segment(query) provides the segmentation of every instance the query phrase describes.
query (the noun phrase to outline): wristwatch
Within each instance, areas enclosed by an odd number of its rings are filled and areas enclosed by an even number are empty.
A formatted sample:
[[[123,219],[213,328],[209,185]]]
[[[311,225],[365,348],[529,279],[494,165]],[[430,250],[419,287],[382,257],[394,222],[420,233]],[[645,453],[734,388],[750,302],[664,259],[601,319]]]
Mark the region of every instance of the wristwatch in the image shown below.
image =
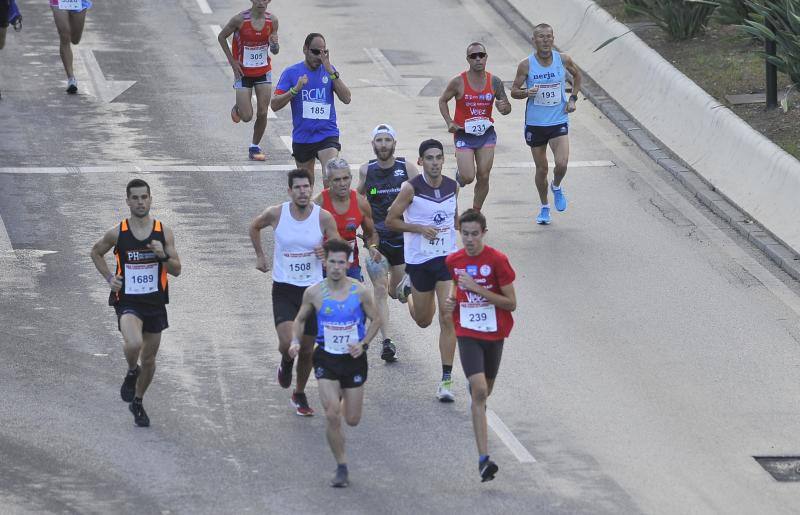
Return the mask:
[[[334,71],[333,73],[329,74],[329,78],[332,80],[336,80],[340,78],[340,75],[338,71]]]

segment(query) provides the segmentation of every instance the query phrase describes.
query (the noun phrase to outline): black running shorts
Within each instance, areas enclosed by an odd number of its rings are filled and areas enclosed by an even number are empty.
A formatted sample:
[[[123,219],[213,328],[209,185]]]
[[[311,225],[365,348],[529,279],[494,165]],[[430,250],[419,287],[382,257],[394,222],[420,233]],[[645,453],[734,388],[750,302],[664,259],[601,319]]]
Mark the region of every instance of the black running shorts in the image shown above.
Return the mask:
[[[274,282],[271,291],[274,322],[276,327],[283,322],[293,322],[297,315],[302,304],[302,298],[306,287],[301,287],[286,283]],[[318,328],[317,325],[316,313],[312,313],[307,319],[305,325],[304,334],[316,337]]]
[[[7,28],[9,25],[9,21],[10,7],[9,0],[0,0],[0,28]]]
[[[435,290],[437,282],[452,281],[452,277],[449,272],[445,264],[445,256],[440,256],[420,264],[406,264],[405,271],[409,277],[414,288],[420,292],[426,292]]]
[[[367,379],[368,367],[366,353],[364,353],[358,358],[354,358],[348,354],[341,355],[328,353],[322,346],[317,346],[313,355],[313,363],[315,376],[318,380],[321,379],[339,381],[342,388],[354,388],[363,386]]]
[[[292,143],[293,157],[300,163],[305,163],[318,157],[318,152],[328,148],[334,148],[340,151],[341,147],[338,137],[329,137],[319,142],[309,143]]]
[[[525,139],[527,144],[531,147],[539,147],[545,145],[547,145],[550,140],[558,137],[568,135],[568,123],[564,123],[559,125],[549,126],[534,126],[528,125],[525,129]]]
[[[468,378],[475,374],[484,373],[487,379],[493,379],[497,376],[501,360],[504,340],[488,341],[467,337],[457,336],[460,360],[466,377]]]
[[[118,328],[121,332],[120,322],[123,315],[130,314],[140,319],[143,324],[142,331],[148,333],[158,334],[169,327],[166,308],[164,305],[128,304],[121,304],[114,304],[114,308],[117,315],[118,323]]]
[[[378,250],[388,261],[391,266],[403,265],[405,263],[404,258],[404,247],[403,240],[395,241],[391,241],[380,239],[378,246]]]

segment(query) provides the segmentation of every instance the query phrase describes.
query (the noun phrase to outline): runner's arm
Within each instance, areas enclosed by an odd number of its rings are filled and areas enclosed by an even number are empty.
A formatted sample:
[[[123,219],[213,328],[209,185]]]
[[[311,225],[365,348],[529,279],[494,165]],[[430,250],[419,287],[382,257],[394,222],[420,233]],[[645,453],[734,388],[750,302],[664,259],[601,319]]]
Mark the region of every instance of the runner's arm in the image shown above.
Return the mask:
[[[365,314],[370,321],[370,323],[366,330],[364,338],[362,341],[362,346],[371,342],[377,334],[383,323],[379,313],[376,308],[374,302],[372,292],[362,285],[359,285],[359,297]]]
[[[278,17],[270,12],[270,14],[272,21],[272,32],[269,38],[270,50],[274,55],[278,54],[280,49],[278,33],[279,28],[279,24]]]
[[[514,81],[511,88],[510,94],[513,99],[527,99],[529,95],[526,86],[526,82],[529,70],[529,63],[527,58],[519,63]]]
[[[377,247],[379,240],[378,234],[375,230],[371,207],[366,198],[360,195],[356,196],[359,206],[359,208],[362,214],[362,228],[364,240],[369,248]]]
[[[234,73],[238,73],[237,78],[241,76],[241,68],[239,64],[235,59],[227,40],[231,35],[240,29],[243,22],[243,19],[241,15],[236,15],[224,26],[218,35],[217,39],[230,65],[234,69]]]
[[[175,246],[174,235],[173,231],[169,227],[164,227],[164,235],[165,241],[164,248],[164,252],[168,258],[164,263],[168,273],[175,277],[179,276],[182,270],[182,266]]]
[[[308,81],[308,77],[304,74],[298,77],[296,84],[292,85],[292,80],[290,76],[286,76],[282,74],[275,88],[270,105],[273,112],[276,112],[289,104],[294,96],[300,93],[301,89]],[[287,74],[285,70],[283,74]]]
[[[110,286],[114,287],[114,283],[118,282],[121,288],[121,281],[111,272],[104,257],[106,253],[116,245],[119,232],[119,225],[116,225],[105,233],[102,238],[95,243],[92,248],[90,254],[92,260],[96,268]]]
[[[257,261],[257,269],[263,272],[267,272],[266,259],[263,249],[261,239],[261,230],[269,226],[273,226],[278,217],[276,210],[280,206],[274,206],[267,209],[255,218],[251,223],[249,229],[249,234],[251,241],[256,253]]]
[[[450,80],[438,101],[440,113],[444,120],[450,132],[454,132],[462,128],[454,123],[449,110],[449,101],[454,98],[456,98],[459,93],[460,86],[462,81],[460,76],[456,76]]]
[[[572,95],[568,102],[572,104],[572,108],[568,111],[574,111],[575,103],[575,99],[581,88],[582,82],[582,76],[580,70],[574,62],[571,57],[565,54],[561,54],[562,61],[566,69],[572,76]]]
[[[501,309],[513,312],[516,308],[516,297],[513,282],[500,287],[501,293],[493,292],[477,284],[472,277],[465,273],[459,274],[458,283],[462,289],[475,293],[482,296],[490,303]]]
[[[368,167],[368,163],[364,163],[366,164],[361,165],[359,171],[359,179],[358,184],[356,190],[361,195],[366,195],[366,188],[365,190],[367,171]]]
[[[506,95],[505,87],[502,81],[499,77],[492,75],[492,83],[495,99],[495,103],[499,112],[503,115],[508,115],[511,111],[511,105]]]
[[[320,213],[320,227],[326,240],[337,240],[344,241],[339,234],[335,221],[331,213],[321,208]]]
[[[387,228],[396,232],[408,232],[423,233],[424,226],[406,223],[403,218],[403,213],[413,200],[414,192],[413,187],[407,182],[403,182],[401,189],[388,211],[385,221]]]
[[[319,192],[313,199],[313,201],[316,205],[321,206],[322,206],[323,203],[322,192]]]

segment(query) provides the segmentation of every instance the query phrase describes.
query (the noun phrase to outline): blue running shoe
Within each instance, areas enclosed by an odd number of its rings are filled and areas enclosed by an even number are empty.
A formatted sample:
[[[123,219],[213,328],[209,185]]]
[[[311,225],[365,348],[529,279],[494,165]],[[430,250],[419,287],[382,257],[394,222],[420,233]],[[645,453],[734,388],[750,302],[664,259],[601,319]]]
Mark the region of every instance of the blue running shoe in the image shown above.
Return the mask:
[[[554,200],[554,204],[557,211],[562,212],[566,210],[567,206],[567,201],[562,188],[555,189],[554,185],[551,182],[551,190],[553,194]]]
[[[536,223],[542,225],[546,225],[550,224],[551,220],[550,211],[550,206],[542,206],[539,214],[536,219]]]
[[[256,147],[251,146],[249,149],[249,159],[256,161],[266,161],[266,154],[259,148],[261,147],[255,146]]]

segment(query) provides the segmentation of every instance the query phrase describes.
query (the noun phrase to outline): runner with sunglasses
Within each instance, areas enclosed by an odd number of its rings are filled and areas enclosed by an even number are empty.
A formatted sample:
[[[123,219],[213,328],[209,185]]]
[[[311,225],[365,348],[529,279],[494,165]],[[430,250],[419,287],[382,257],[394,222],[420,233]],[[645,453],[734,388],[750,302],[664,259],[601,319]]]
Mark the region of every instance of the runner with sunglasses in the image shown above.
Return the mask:
[[[306,37],[303,48],[305,60],[286,68],[279,79],[271,104],[272,110],[276,112],[291,103],[293,124],[292,143],[292,151],[298,168],[309,170],[313,185],[315,159],[319,160],[322,167],[329,161],[337,157],[341,147],[339,140],[339,132],[333,95],[346,105],[351,102],[351,92],[342,80],[339,73],[330,61],[330,55],[324,36],[318,33],[311,33]]]
[[[493,125],[492,110],[495,103],[500,114],[506,115],[511,112],[511,105],[506,95],[502,80],[485,69],[488,56],[485,46],[478,42],[473,42],[466,48],[468,70],[451,79],[439,100],[439,110],[448,127],[448,131],[454,134],[457,167],[456,180],[461,187],[476,181],[474,191],[473,208],[480,211],[489,191],[489,179],[494,157],[494,149],[497,139]],[[455,117],[451,117],[448,102],[455,97],[456,105]]]

